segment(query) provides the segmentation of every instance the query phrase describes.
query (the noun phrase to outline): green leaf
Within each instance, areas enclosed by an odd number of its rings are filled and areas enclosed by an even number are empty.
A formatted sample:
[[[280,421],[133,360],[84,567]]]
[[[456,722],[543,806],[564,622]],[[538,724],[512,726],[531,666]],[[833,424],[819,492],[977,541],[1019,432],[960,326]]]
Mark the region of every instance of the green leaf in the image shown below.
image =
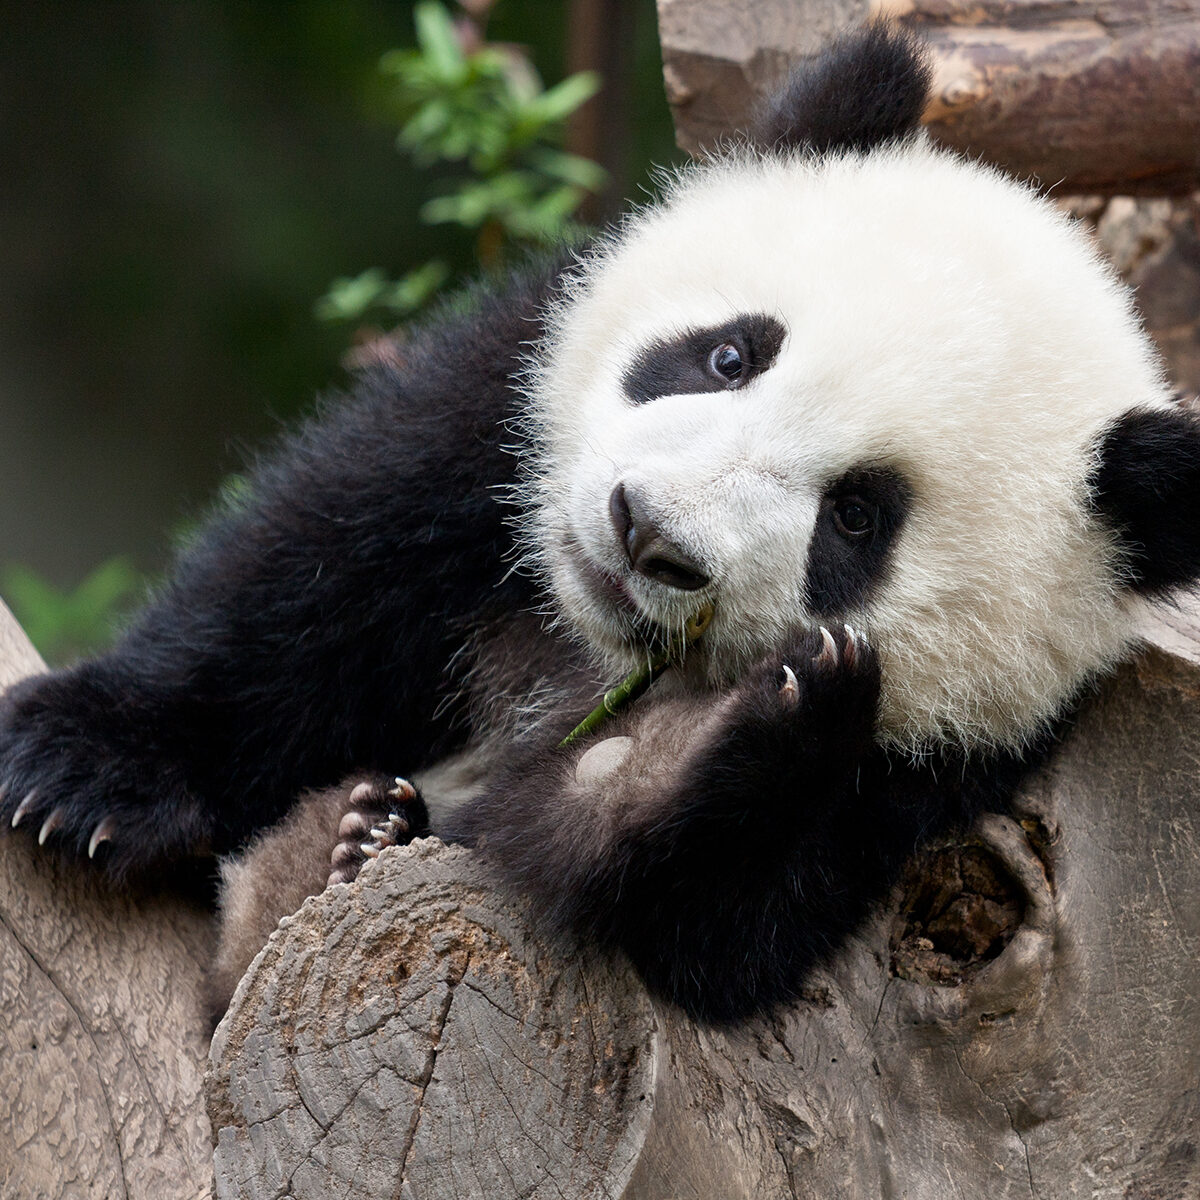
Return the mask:
[[[578,207],[583,197],[583,190],[570,186],[553,189],[535,203],[524,207],[510,218],[514,232],[525,239],[542,242],[559,240],[566,234],[568,218]]]
[[[103,562],[82,581],[71,596],[70,601],[75,614],[82,624],[101,622],[106,627],[115,616],[118,607],[131,597],[139,585],[139,577],[129,558],[118,556]]]
[[[458,194],[434,198],[424,204],[420,210],[420,219],[427,224],[457,223],[472,228],[478,226],[487,217],[491,210],[490,194],[486,188],[466,189]]]
[[[421,106],[414,115],[401,129],[397,139],[400,146],[412,152],[419,161],[432,162],[441,156],[441,143],[453,118],[453,111],[445,101],[435,100]]]
[[[439,166],[440,191],[419,209],[423,224],[452,224],[479,232],[474,251],[490,267],[503,260],[509,244],[555,242],[579,234],[574,216],[585,193],[603,188],[607,175],[597,164],[559,149],[562,121],[598,91],[601,80],[594,72],[579,73],[546,90],[528,56],[509,46],[488,45],[464,54],[450,12],[437,0],[420,0],[414,10],[419,50],[394,51],[381,57],[380,69],[394,80],[399,130],[397,145],[420,165]],[[392,282],[377,268],[350,279],[337,279],[316,307],[323,320],[358,321],[372,308],[402,317],[421,308],[450,275],[444,263],[435,260]]]
[[[354,277],[340,277],[334,280],[328,292],[315,303],[315,315],[321,321],[357,321],[376,301],[381,293],[388,285],[388,280],[381,268],[373,267]]]
[[[535,147],[529,152],[528,161],[545,175],[574,185],[589,191],[599,191],[606,183],[608,176],[606,171],[596,163],[584,157],[547,147]]]
[[[442,5],[434,0],[423,0],[414,8],[414,20],[417,39],[424,56],[438,74],[449,81],[458,78],[463,74],[464,59],[450,15]]]
[[[381,57],[379,63],[379,70],[383,73],[407,78],[416,63],[420,62],[421,57],[418,52],[410,49],[397,49],[384,53]]]
[[[424,306],[430,298],[450,277],[450,268],[441,260],[432,260],[408,273],[381,294],[379,304],[397,315],[408,315]]]
[[[324,321],[360,322],[373,309],[380,309],[395,317],[408,315],[422,307],[433,293],[445,282],[450,273],[447,265],[438,260],[432,260],[396,281],[390,280],[382,269],[373,266],[356,277],[336,280],[328,293],[316,303],[316,316]]]
[[[580,72],[565,79],[536,98],[529,106],[542,124],[549,124],[563,120],[599,91],[602,81],[596,72]]]

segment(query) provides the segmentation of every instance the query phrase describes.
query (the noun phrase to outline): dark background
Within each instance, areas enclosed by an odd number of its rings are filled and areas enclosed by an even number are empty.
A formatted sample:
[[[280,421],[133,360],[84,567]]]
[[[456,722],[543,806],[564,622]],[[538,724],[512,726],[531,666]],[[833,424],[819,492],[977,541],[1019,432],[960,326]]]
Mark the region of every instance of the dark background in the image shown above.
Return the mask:
[[[377,63],[384,50],[413,43],[411,4],[378,0],[295,0],[267,3],[149,0],[142,3],[0,3],[0,565],[21,562],[67,590],[111,555],[126,554],[150,576],[166,562],[173,532],[202,512],[221,478],[244,462],[246,452],[307,409],[319,391],[340,384],[351,330],[317,322],[312,305],[334,278],[379,265],[395,277],[437,255],[469,271],[472,239],[453,227],[424,227],[415,217],[431,183],[395,150],[396,123]],[[525,44],[548,85],[580,66],[599,66],[607,85],[575,132],[573,148],[602,160],[614,181],[590,214],[601,218],[646,186],[649,164],[677,156],[662,87],[653,0],[499,0],[488,27],[489,38]]]

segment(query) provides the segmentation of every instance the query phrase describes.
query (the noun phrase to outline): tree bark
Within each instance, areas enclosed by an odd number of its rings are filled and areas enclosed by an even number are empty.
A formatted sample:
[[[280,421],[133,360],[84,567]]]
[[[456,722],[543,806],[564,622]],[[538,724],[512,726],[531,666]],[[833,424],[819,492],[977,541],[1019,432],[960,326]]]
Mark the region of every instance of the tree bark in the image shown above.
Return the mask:
[[[1200,784],[1200,669],[1152,649],[1104,684],[1048,770],[1025,790],[1015,818],[991,814],[965,839],[928,851],[864,929],[812,978],[807,999],[786,1012],[726,1029],[702,1028],[650,997],[624,963],[545,939],[523,906],[500,896],[471,854],[430,841],[385,851],[352,885],[332,888],[284,921],[243,981],[213,1044],[208,1106],[215,1134],[218,1197],[584,1198],[861,1198],[1166,1197],[1200,1190],[1197,998],[1200,994]]]
[[[1200,0],[1037,0],[730,0],[658,0],[666,82],[681,145],[693,152],[748,124],[755,105],[792,63],[819,50],[838,29],[859,23],[876,12],[892,16],[920,31],[930,44],[935,62],[935,88],[925,119],[935,139],[1021,175],[1074,192],[1185,192],[1200,186],[1200,141],[1196,131],[1200,106]]]
[[[202,1087],[206,1034],[197,1000],[201,969],[211,936],[209,917],[176,900],[115,895],[86,870],[35,850],[26,837],[0,837],[0,1096],[0,1195],[25,1200],[83,1197],[164,1200],[211,1194],[210,1130],[203,1110]],[[45,667],[5,607],[0,602],[0,689]]]

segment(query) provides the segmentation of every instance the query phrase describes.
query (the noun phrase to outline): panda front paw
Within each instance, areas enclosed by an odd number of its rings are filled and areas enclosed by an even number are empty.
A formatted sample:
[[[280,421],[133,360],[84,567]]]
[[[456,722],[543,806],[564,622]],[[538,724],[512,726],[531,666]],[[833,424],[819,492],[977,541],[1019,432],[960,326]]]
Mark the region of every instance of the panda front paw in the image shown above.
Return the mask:
[[[804,691],[828,692],[831,688],[843,690],[861,698],[872,699],[871,693],[878,693],[879,671],[876,656],[865,635],[847,623],[832,628],[822,625],[807,633],[779,663],[778,696],[785,707],[793,708],[798,706]]]
[[[13,812],[10,823],[12,830],[26,822],[31,829],[37,828],[36,841],[39,846],[45,845],[50,838],[70,843],[73,827],[72,815],[68,806],[58,803],[49,808],[38,787],[34,786],[27,790]],[[96,821],[87,840],[86,852],[88,859],[94,859],[99,848],[106,843],[110,843],[119,832],[119,821],[115,814],[107,813]],[[85,830],[77,832],[76,841],[82,846],[82,834]]]
[[[0,700],[0,830],[25,833],[46,849],[93,859],[113,876],[129,875],[195,854],[209,844],[213,820],[188,792],[181,767],[155,752],[156,737],[134,711],[77,671],[38,677],[16,685]]]
[[[348,793],[346,810],[339,821],[336,843],[330,858],[330,872],[326,886],[353,881],[368,858],[375,858],[388,845],[406,845],[415,838],[427,835],[429,830],[426,806],[414,786],[402,777],[369,779],[356,783]]]
[[[809,734],[806,740],[828,749],[866,748],[874,732],[880,696],[880,671],[876,654],[863,633],[846,624],[834,627],[820,626],[806,633],[781,655],[774,655],[761,662],[750,684],[756,706],[792,732]]]

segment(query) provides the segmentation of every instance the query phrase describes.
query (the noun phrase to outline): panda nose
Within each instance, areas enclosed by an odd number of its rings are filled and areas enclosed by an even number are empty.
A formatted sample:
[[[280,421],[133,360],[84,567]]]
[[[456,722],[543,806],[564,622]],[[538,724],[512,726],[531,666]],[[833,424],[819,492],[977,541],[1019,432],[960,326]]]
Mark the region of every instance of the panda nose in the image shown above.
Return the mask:
[[[687,591],[700,589],[709,583],[709,577],[692,557],[664,536],[636,495],[620,483],[612,491],[609,502],[610,518],[618,537],[622,542],[629,565],[637,573],[671,587]]]

